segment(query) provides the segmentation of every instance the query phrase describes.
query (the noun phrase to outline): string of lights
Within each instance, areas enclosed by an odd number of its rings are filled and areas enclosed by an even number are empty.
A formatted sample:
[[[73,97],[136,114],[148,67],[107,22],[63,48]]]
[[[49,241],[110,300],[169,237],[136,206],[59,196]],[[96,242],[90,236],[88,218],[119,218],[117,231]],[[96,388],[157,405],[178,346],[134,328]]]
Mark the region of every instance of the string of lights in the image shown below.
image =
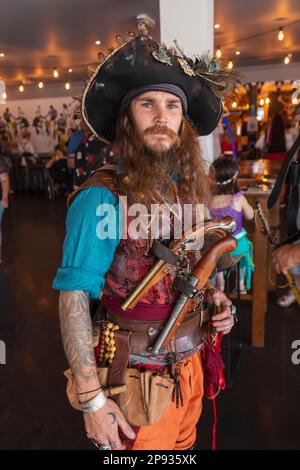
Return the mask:
[[[288,23],[283,27],[278,28],[278,27],[262,32],[258,33],[228,42],[222,45],[225,47],[238,43],[239,43],[263,36],[271,33],[278,32],[278,37],[279,41],[284,39],[283,29],[285,29],[295,24],[300,23],[300,18],[292,22]],[[279,38],[279,36],[280,30],[282,32],[282,36],[281,33]]]
[[[19,84],[15,84],[21,94],[24,92],[27,86],[30,87],[36,86],[40,89],[43,89],[46,84],[50,83],[49,78],[50,72],[52,72],[51,74],[54,79],[61,79],[62,76],[66,78],[66,74],[70,74],[75,71],[77,71],[77,76],[79,71],[87,70],[90,67],[97,65],[96,63],[84,63],[82,64],[75,64],[67,67],[55,67],[43,66],[43,70],[45,75],[49,75],[42,79],[38,79],[34,77],[30,76],[30,72],[35,72],[37,66],[22,66],[22,70],[28,73],[29,77],[19,80]],[[19,70],[21,66],[7,63],[5,65],[5,70]],[[64,87],[67,91],[71,89],[71,80],[64,81]],[[0,52],[0,59],[3,59],[8,55],[3,52]],[[1,98],[5,100],[7,96],[5,91],[1,93]],[[98,46],[102,44],[102,41],[96,40],[94,45]],[[0,75],[0,81],[4,82],[4,77]],[[76,78],[77,81],[80,78]],[[12,83],[11,86],[15,86]]]
[[[294,21],[286,24],[284,27],[282,26],[274,28],[248,36],[243,37],[232,41],[227,42],[221,45],[220,42],[216,49],[215,55],[216,59],[220,59],[222,56],[222,49],[224,50],[226,47],[252,40],[272,33],[277,33],[277,39],[282,42],[285,37],[284,30],[291,26],[296,25],[294,24],[300,23],[300,18]],[[286,66],[291,62],[292,58],[292,53],[287,53],[284,57],[283,61]],[[229,59],[227,67],[231,70],[233,67],[233,60]],[[218,24],[215,24],[215,29],[220,29],[222,25]],[[241,50],[236,50],[235,54],[238,56],[241,54]]]
[[[251,35],[236,39],[217,46],[215,54],[216,59],[220,60],[222,56],[222,49],[226,48],[235,44],[240,44],[244,42],[276,32],[278,41],[283,42],[285,37],[284,30],[289,27],[298,23],[300,23],[300,18],[282,26],[274,28]],[[43,67],[44,71],[49,73],[51,70],[54,79],[58,79],[61,75],[65,76],[66,73],[70,74],[75,70],[83,70],[96,64],[76,64],[72,65],[67,68],[51,67]],[[36,85],[39,89],[43,88],[45,83],[49,80],[48,76],[44,81],[33,78],[30,78],[30,85]],[[283,60],[284,64],[288,66],[292,60],[293,53],[287,53]],[[20,93],[24,93],[27,79],[19,81],[20,85],[18,87]],[[11,64],[5,64],[5,69],[10,70],[19,69],[19,66]],[[228,70],[232,70],[234,66],[234,62],[232,58],[229,58],[227,64]],[[22,66],[22,70],[29,72],[35,70],[36,66]],[[71,84],[68,79],[64,84],[65,90],[71,90]],[[99,47],[103,42],[99,40],[95,40],[94,44]],[[0,52],[0,58],[3,59],[7,55],[3,52]],[[234,55],[238,56],[241,54],[241,50],[236,50]],[[220,29],[222,25],[218,24],[215,24],[215,29]],[[0,79],[4,79],[0,75]]]
[[[66,68],[50,67],[43,67],[44,72],[51,72],[53,79],[51,80],[49,76],[43,79],[27,78],[19,81],[19,85],[17,84],[15,85],[20,93],[24,93],[27,87],[36,87],[41,90],[50,83],[54,83],[54,81],[61,81],[62,76],[66,78],[66,74],[71,74],[75,68],[75,70],[79,68],[83,70],[93,65],[95,64],[87,64],[74,65],[71,67]],[[66,90],[70,90],[72,87],[72,80],[62,80],[62,84]],[[22,68],[27,71],[35,71],[36,67],[27,66]],[[8,69],[19,69],[19,67],[14,65],[10,66],[10,65],[5,68]],[[4,80],[3,77],[0,76],[0,80]]]

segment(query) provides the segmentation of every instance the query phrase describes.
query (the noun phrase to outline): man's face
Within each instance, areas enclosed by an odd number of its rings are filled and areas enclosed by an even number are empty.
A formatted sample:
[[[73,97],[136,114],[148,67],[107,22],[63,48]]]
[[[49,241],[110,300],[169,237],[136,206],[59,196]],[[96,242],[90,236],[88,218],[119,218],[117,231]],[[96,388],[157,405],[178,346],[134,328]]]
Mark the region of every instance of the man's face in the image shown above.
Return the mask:
[[[149,91],[139,96],[132,101],[130,105],[131,115],[135,126],[146,147],[155,152],[164,152],[169,150],[176,142],[183,116],[181,100],[176,96],[170,93],[155,91]]]

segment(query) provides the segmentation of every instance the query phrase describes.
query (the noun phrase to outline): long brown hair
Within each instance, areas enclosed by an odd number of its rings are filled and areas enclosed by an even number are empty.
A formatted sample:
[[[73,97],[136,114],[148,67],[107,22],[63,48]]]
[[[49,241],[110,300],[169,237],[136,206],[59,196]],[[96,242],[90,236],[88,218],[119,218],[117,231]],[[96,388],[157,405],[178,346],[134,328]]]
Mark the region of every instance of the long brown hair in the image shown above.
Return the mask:
[[[210,179],[205,173],[199,145],[197,135],[189,121],[184,116],[178,136],[174,138],[173,145],[170,150],[163,152],[155,152],[148,150],[133,123],[127,110],[118,120],[115,142],[119,152],[124,158],[126,176],[120,180],[119,185],[122,194],[127,194],[129,204],[136,203],[142,203],[149,207],[151,203],[162,203],[161,194],[173,202],[176,193],[181,204],[194,203],[207,203],[210,198]]]

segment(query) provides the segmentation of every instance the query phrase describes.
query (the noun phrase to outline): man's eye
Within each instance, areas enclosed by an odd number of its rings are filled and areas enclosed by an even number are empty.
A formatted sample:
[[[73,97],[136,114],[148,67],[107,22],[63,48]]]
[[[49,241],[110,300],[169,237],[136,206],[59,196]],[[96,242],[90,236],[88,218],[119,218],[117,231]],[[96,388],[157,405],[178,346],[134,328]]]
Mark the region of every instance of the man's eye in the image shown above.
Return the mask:
[[[169,104],[168,107],[170,109],[177,109],[178,107],[178,105],[174,104]]]
[[[152,103],[148,102],[146,102],[142,103],[143,108],[144,107],[148,107],[147,108],[152,106]]]

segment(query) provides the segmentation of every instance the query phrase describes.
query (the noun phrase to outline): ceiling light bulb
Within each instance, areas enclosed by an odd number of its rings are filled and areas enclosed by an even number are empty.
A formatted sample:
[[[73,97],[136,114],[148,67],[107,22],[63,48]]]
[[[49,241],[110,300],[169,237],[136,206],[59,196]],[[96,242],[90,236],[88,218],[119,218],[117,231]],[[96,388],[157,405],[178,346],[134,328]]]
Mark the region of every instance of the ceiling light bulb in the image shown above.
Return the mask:
[[[299,101],[298,98],[294,97],[292,100],[292,103],[295,105],[297,105]]]
[[[5,53],[1,52],[0,55],[1,58],[5,57]]]
[[[237,103],[235,100],[232,104],[232,108],[237,108]]]
[[[97,45],[101,45],[101,41],[100,40],[96,40],[95,43]]]
[[[260,106],[263,106],[265,103],[265,101],[262,97],[259,102]]]
[[[232,70],[233,68],[233,61],[230,59],[228,63],[228,66],[227,66],[229,70]]]
[[[71,83],[67,82],[65,84],[65,89],[68,90],[71,88],[70,84]]]
[[[59,76],[59,74],[57,68],[54,68],[53,71],[53,76],[54,78],[58,78]]]
[[[284,62],[286,65],[290,63],[290,58],[288,54],[284,59]]]
[[[24,86],[22,85],[19,86],[19,91],[22,92],[24,91]]]
[[[265,100],[265,102],[268,106],[270,103],[270,99],[268,96]]]
[[[236,55],[240,55],[241,52],[240,51],[236,51]]]
[[[282,41],[284,38],[283,28],[279,28],[278,36],[278,40]]]
[[[218,29],[222,26],[219,24],[215,24],[214,28],[215,26],[215,29]]]
[[[40,89],[43,88],[44,85],[42,81],[41,80],[38,84],[38,86]]]
[[[68,71],[70,73],[72,73],[73,69],[71,68],[69,68]]]

